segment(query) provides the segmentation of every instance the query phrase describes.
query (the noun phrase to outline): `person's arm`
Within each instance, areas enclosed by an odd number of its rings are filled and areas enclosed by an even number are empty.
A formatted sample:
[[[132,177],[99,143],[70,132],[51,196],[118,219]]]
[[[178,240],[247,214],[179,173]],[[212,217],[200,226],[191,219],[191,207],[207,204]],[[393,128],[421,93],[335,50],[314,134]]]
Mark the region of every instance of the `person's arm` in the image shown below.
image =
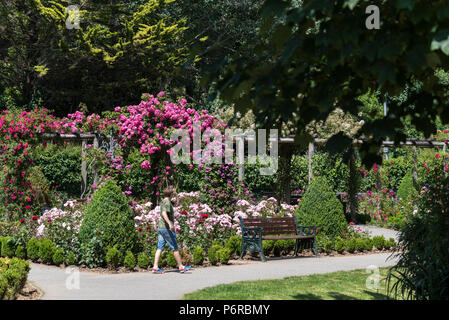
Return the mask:
[[[172,223],[169,219],[166,211],[164,209],[162,212],[162,216],[163,218],[169,226],[169,229],[172,230],[174,229],[174,227]]]

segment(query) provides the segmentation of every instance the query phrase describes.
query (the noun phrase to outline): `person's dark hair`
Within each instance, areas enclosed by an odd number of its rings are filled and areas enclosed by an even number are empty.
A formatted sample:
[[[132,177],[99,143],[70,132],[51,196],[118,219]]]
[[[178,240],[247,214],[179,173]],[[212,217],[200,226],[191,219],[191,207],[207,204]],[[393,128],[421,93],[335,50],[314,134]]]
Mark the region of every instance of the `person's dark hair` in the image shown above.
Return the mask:
[[[169,186],[163,189],[163,196],[166,197],[170,198],[175,192],[174,188],[173,186]]]

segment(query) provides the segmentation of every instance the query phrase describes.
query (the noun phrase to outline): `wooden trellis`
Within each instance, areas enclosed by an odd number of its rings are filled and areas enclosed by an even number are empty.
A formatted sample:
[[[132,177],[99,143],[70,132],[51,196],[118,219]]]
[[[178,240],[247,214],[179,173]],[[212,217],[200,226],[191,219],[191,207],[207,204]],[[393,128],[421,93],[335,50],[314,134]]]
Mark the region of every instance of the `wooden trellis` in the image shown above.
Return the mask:
[[[289,184],[291,180],[291,161],[294,154],[291,149],[285,146],[293,146],[295,142],[293,136],[278,138],[280,163],[282,164],[282,170],[284,171],[280,180],[282,182],[278,189],[279,190],[277,198],[279,202],[291,203],[290,185]],[[417,159],[418,155],[417,148],[442,148],[443,152],[447,151],[447,143],[440,141],[411,138],[397,144],[393,141],[386,140],[382,142],[381,147],[413,147],[413,166],[412,171],[414,184],[416,185],[418,176]],[[313,177],[313,169],[312,157],[315,151],[315,146],[326,143],[327,140],[315,138],[313,142],[309,143],[307,155],[308,157],[308,169],[309,183]],[[243,182],[244,178],[244,165],[239,165],[239,181]],[[350,210],[351,216],[355,216],[356,206],[349,200],[348,207]],[[363,140],[354,140],[352,149],[355,150],[355,146],[365,143]],[[356,175],[355,169],[355,165],[349,165],[350,175]],[[255,139],[254,136],[246,136],[244,140],[249,141]],[[349,199],[355,199],[356,194],[348,194],[348,199]],[[444,157],[444,161],[443,165],[447,165],[447,157]]]

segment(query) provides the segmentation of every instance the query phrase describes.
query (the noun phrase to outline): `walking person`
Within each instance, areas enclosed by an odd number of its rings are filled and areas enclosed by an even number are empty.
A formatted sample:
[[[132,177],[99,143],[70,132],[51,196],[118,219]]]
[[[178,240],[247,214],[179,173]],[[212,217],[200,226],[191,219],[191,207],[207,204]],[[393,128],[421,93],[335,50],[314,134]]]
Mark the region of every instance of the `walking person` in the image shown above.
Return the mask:
[[[178,248],[176,236],[174,228],[174,210],[173,205],[171,199],[175,197],[176,193],[173,187],[169,186],[163,190],[163,199],[160,205],[160,215],[158,225],[158,241],[157,248],[154,260],[154,265],[152,269],[152,273],[163,273],[164,271],[159,268],[158,265],[162,251],[164,250],[165,244],[168,244],[170,248],[173,252],[175,259],[178,265],[178,270],[182,273],[190,269],[190,266],[186,266],[182,265],[181,259]]]

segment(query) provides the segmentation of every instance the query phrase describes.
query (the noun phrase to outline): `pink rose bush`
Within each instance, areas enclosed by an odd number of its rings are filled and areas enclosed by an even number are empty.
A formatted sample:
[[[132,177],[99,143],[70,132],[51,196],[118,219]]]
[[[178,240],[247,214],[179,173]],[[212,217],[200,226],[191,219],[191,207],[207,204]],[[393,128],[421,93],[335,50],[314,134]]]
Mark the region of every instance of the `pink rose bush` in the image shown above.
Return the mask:
[[[64,210],[57,208],[53,208],[45,211],[37,220],[38,225],[35,236],[38,238],[49,238],[53,240],[57,246],[63,248],[66,252],[74,249],[74,247],[77,243],[77,236],[82,223],[84,210],[85,205],[72,200],[68,200],[64,205]]]
[[[193,248],[197,246],[207,247],[211,244],[213,240],[226,240],[233,234],[241,235],[239,217],[245,218],[250,217],[287,216],[293,216],[296,206],[281,204],[281,211],[277,211],[276,198],[270,198],[255,204],[243,199],[237,201],[236,211],[231,214],[219,214],[211,209],[209,205],[200,202],[200,192],[193,192],[189,193],[180,193],[178,198],[179,202],[175,207],[175,230],[180,241],[186,248]],[[151,202],[134,206],[135,215],[135,223],[136,229],[141,228],[144,230],[148,227],[155,232],[160,214],[160,206],[152,208]],[[153,238],[158,238],[154,233]]]

